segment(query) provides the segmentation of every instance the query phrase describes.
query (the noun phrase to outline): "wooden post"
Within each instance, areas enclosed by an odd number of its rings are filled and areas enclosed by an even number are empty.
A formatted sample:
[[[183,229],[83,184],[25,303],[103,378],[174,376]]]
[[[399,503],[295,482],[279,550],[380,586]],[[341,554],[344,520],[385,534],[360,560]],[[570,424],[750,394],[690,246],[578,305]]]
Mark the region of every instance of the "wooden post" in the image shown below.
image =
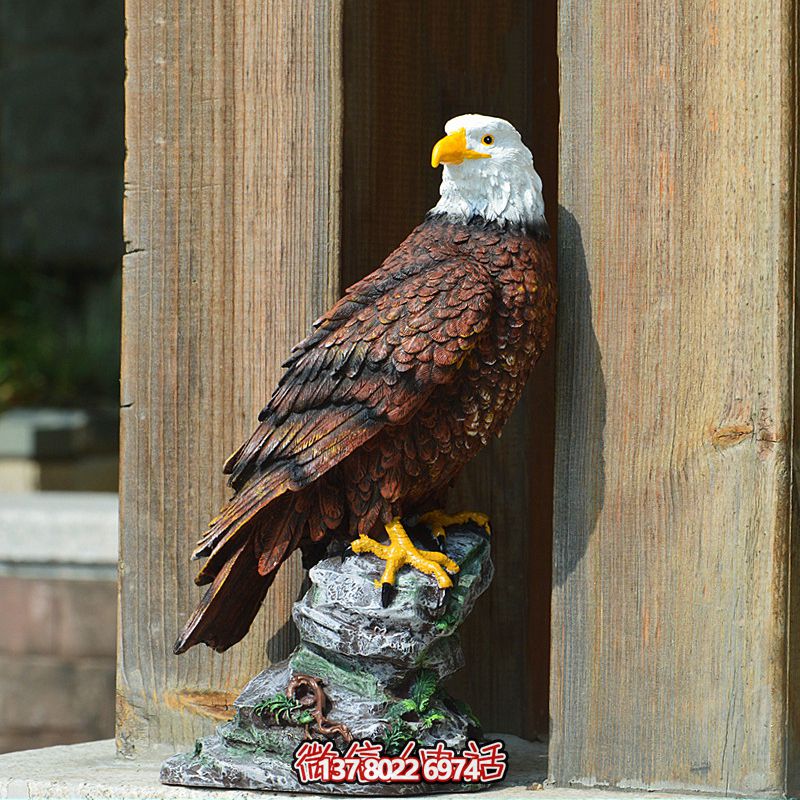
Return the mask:
[[[550,772],[556,783],[775,795],[799,790],[797,765],[798,707],[791,686],[799,680],[794,652],[787,660],[787,641],[797,622],[796,576],[789,593],[790,515],[796,164],[795,4],[786,0],[754,0],[750,3],[562,0],[560,8],[561,127],[560,320],[557,362],[557,437]]]
[[[278,376],[288,349],[339,293],[339,203],[341,148],[341,1],[247,0],[129,0],[127,5],[126,180],[122,390],[122,526],[118,734],[119,749],[127,755],[159,742],[185,745],[229,712],[228,704],[249,677],[288,652],[293,636],[287,620],[301,581],[298,563],[285,567],[248,639],[222,657],[201,646],[179,658],[171,654],[173,639],[201,591],[192,585],[191,545],[226,495],[221,462],[251,429]]]

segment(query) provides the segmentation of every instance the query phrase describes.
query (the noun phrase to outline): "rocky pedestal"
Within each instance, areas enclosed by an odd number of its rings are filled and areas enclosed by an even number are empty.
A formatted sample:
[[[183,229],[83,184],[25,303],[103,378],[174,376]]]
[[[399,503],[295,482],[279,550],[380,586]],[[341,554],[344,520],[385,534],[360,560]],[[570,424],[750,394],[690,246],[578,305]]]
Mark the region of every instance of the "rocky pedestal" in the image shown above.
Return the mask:
[[[237,700],[235,719],[220,726],[213,736],[197,741],[194,753],[174,756],[162,764],[162,783],[195,786],[344,794],[415,794],[460,788],[453,784],[369,784],[300,783],[291,767],[295,750],[306,740],[330,741],[342,753],[351,741],[366,739],[383,744],[385,753],[396,754],[412,739],[425,748],[439,741],[458,750],[480,735],[478,723],[467,706],[449,696],[440,686],[441,680],[464,665],[457,630],[491,580],[493,570],[487,538],[466,528],[450,528],[445,552],[461,566],[453,588],[444,593],[430,577],[405,567],[398,575],[395,595],[387,609],[375,584],[384,566],[373,554],[327,559],[310,570],[311,588],[294,607],[293,616],[302,643],[288,660],[269,668],[251,680]]]

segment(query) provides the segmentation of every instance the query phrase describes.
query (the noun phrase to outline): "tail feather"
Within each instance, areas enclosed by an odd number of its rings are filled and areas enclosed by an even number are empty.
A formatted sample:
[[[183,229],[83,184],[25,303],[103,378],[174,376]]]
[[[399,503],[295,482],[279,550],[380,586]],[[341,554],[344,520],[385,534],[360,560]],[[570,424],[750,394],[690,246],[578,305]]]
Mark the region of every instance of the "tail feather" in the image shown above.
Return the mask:
[[[175,654],[179,654],[202,642],[220,653],[224,651],[242,639],[249,629],[275,576],[275,571],[262,576],[258,570],[258,561],[252,542],[248,541],[238,549],[219,572],[198,606],[182,630],[173,648]]]
[[[287,482],[280,476],[264,476],[244,491],[235,495],[209,524],[208,528],[198,542],[192,556],[193,560],[209,555],[240,529],[246,526],[257,516],[264,512],[284,494],[287,488]]]
[[[299,545],[308,520],[307,502],[295,495],[279,497],[268,509],[262,509],[258,515],[235,527],[216,547],[196,579],[201,584],[213,581],[200,603],[184,627],[174,646],[174,652],[178,654],[201,642],[221,652],[238,642],[247,632],[260,608],[280,566]]]
[[[212,582],[231,556],[244,543],[248,541],[258,556],[261,541],[276,542],[284,541],[288,544],[292,537],[292,531],[285,528],[285,509],[291,505],[292,496],[282,495],[266,508],[260,509],[256,515],[242,520],[234,520],[225,526],[218,524],[215,530],[215,539],[213,547],[208,554],[208,559],[196,576],[195,583],[202,585]]]

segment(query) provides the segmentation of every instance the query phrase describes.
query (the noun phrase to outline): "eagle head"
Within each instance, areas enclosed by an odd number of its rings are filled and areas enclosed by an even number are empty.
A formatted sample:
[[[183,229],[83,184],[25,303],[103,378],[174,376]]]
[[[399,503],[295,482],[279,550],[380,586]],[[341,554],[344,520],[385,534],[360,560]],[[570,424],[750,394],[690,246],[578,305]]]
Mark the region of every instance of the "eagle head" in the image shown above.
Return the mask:
[[[524,144],[518,131],[507,120],[476,114],[465,114],[449,120],[445,126],[446,136],[438,141],[433,148],[431,162],[433,167],[444,166],[440,191],[441,199],[430,212],[435,215],[445,215],[453,221],[469,221],[477,218],[503,225],[522,226],[533,228],[545,226],[541,179],[534,169],[532,153]]]

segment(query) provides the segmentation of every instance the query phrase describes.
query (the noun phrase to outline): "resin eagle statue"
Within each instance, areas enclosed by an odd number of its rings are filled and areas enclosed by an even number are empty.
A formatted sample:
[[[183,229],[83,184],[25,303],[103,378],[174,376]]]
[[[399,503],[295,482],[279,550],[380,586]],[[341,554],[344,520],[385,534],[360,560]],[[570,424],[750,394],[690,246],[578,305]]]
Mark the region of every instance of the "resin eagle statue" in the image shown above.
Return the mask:
[[[545,242],[549,238],[541,189],[531,153],[512,124],[499,118],[470,114],[451,119],[432,151],[432,167],[443,165],[440,200],[402,244],[372,273],[348,289],[342,299],[316,321],[309,336],[293,348],[283,374],[251,437],[224,464],[234,493],[202,537],[192,557],[208,557],[195,582],[211,585],[174,645],[177,654],[200,642],[222,652],[245,636],[282,563],[299,547],[307,567],[322,559],[332,541],[347,541],[355,553],[372,552],[386,563],[378,585],[386,606],[398,571],[405,566],[430,574],[442,588],[450,587],[458,566],[439,549],[422,549],[409,533],[423,525],[437,538],[451,525],[471,521],[489,530],[487,516],[469,511],[448,515],[442,510],[446,491],[463,468],[504,425],[552,331],[556,307],[555,277]]]

